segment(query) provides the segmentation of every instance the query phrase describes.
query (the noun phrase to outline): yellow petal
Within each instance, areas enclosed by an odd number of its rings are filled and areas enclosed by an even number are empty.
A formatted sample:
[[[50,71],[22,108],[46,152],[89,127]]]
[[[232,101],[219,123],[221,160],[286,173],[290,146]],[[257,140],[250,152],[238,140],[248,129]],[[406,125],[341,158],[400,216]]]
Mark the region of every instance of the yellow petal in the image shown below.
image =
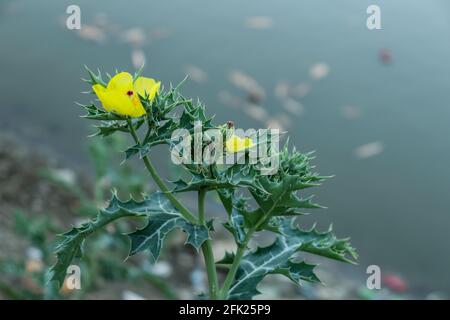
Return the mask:
[[[120,91],[126,93],[129,91],[133,91],[133,77],[127,72],[121,72],[112,77],[107,86],[107,90],[115,90]]]
[[[98,98],[101,102],[105,110],[109,112],[114,112],[113,108],[114,104],[114,100],[107,94],[107,92],[106,88],[99,84],[96,84],[92,87]]]
[[[104,87],[101,85],[97,84],[93,86],[94,93],[96,93],[103,106],[106,111],[110,112],[114,112],[121,115],[135,117],[140,117],[146,113],[137,95],[129,96],[127,94],[117,90],[111,90]]]
[[[154,98],[156,94],[159,90],[161,84],[160,82],[156,82],[154,79],[150,78],[143,77],[139,77],[134,83],[134,89],[137,93],[143,97],[144,97],[148,94],[150,100]]]
[[[252,139],[248,138],[243,139],[238,136],[234,135],[228,139],[225,144],[226,145],[226,149],[228,153],[233,153],[242,151],[247,149],[253,147],[253,143]]]

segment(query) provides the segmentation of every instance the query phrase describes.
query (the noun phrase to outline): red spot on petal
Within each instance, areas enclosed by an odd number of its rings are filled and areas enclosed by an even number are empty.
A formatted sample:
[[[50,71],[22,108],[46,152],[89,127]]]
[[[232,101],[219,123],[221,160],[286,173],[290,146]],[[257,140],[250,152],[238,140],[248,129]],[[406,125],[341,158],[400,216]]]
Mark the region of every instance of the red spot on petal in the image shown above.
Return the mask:
[[[127,95],[130,96],[131,96],[135,93],[134,92],[130,90],[131,91],[127,91]]]

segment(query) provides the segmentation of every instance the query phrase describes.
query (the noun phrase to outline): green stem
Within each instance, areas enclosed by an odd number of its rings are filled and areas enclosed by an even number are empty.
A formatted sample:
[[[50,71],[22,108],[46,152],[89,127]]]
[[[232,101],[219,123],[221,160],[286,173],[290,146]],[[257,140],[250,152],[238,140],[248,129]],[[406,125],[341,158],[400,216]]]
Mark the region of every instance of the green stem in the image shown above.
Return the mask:
[[[260,226],[270,215],[277,205],[278,201],[276,201],[267,212],[266,211],[263,215],[252,228],[249,229],[244,240],[242,244],[240,244],[238,248],[234,259],[229,271],[227,275],[219,295],[220,299],[225,299],[231,286],[233,282],[241,260],[249,242],[253,234]]]
[[[205,189],[200,189],[198,192],[198,216],[200,224],[206,224],[205,215],[205,201],[207,190]]]
[[[208,278],[209,290],[211,299],[217,299],[218,291],[218,282],[215,261],[212,248],[211,242],[208,238],[202,245],[202,250],[204,257]],[[204,208],[205,204],[206,190],[201,188],[198,193],[198,209],[199,223],[206,227],[205,212]]]
[[[251,228],[248,232],[242,244],[239,245],[236,252],[235,257],[228,273],[223,284],[222,288],[219,293],[219,299],[226,299],[228,295],[228,292],[233,282],[235,277],[242,258],[247,248],[248,243],[252,236],[255,231],[255,228]]]
[[[192,223],[196,224],[197,220],[195,216],[182,204],[178,200],[171,192],[159,175],[153,165],[148,156],[143,157],[144,164],[161,191],[164,193],[174,207],[179,210],[183,217]],[[141,145],[140,141],[132,124],[131,119],[127,119],[129,129],[132,136],[137,145]]]
[[[260,226],[269,216],[275,208],[278,201],[276,201],[267,212],[266,211],[263,215],[252,228],[249,229],[244,240],[242,244],[240,244],[238,248],[234,259],[229,271],[227,275],[219,295],[220,299],[225,299],[231,286],[233,282],[241,260],[249,242],[253,234]]]

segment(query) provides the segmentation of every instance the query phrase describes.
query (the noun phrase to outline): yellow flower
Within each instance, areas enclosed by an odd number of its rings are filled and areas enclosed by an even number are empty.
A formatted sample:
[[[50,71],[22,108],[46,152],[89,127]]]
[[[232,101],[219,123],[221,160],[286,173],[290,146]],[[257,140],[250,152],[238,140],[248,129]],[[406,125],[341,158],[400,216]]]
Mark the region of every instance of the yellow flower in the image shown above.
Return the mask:
[[[243,139],[238,136],[233,134],[225,143],[226,149],[228,153],[234,153],[242,151],[253,147],[254,144],[252,139],[251,139],[247,137]]]
[[[142,77],[137,78],[133,84],[133,77],[128,72],[122,72],[115,75],[109,82],[106,88],[102,85],[96,83],[92,88],[101,102],[105,110],[109,112],[114,112],[121,115],[135,117],[139,117],[147,113],[141,103],[138,95],[145,97],[148,95],[150,100],[154,98],[160,87],[160,82],[156,82],[154,79]]]

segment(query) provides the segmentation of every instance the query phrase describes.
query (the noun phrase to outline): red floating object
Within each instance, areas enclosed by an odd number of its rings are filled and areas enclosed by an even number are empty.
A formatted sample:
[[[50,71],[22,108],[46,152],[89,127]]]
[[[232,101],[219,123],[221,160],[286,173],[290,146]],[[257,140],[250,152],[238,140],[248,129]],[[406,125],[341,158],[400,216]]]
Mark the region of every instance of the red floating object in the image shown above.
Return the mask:
[[[383,63],[388,64],[392,62],[392,54],[390,50],[385,48],[381,49],[380,49],[378,54],[379,58]]]
[[[397,293],[404,293],[407,289],[407,285],[405,281],[401,278],[398,276],[394,274],[388,274],[382,277],[382,283],[387,287],[393,291]]]

